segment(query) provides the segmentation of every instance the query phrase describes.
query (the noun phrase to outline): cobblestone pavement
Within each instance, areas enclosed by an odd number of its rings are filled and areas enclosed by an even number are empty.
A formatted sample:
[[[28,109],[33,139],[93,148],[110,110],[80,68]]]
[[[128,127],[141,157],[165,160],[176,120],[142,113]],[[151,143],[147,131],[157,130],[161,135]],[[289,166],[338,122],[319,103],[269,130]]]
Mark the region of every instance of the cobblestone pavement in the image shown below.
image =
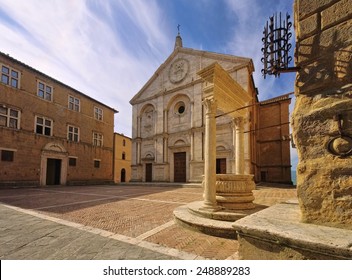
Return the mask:
[[[174,222],[173,210],[177,207],[193,201],[202,200],[202,188],[193,186],[159,185],[146,184],[142,185],[126,184],[122,185],[86,186],[64,186],[28,188],[6,188],[0,189],[0,252],[0,259],[198,259],[237,259],[238,241],[210,236],[184,228]],[[279,186],[261,185],[254,192],[256,204],[260,205],[259,209],[296,197],[296,189]],[[40,231],[44,232],[37,241],[34,235]]]

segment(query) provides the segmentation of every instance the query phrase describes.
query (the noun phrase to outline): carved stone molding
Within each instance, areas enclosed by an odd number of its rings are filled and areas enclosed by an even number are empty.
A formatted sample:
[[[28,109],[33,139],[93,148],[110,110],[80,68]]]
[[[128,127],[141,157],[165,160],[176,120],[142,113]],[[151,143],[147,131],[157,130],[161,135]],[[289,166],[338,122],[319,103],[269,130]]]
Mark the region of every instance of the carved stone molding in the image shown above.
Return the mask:
[[[255,188],[255,184],[253,179],[253,175],[222,174],[216,174],[216,200],[219,206],[226,208],[224,209],[237,210],[252,209],[256,207],[253,203],[254,199],[253,191]]]
[[[216,100],[213,98],[205,98],[203,101],[203,106],[204,104],[206,115],[211,114],[215,115],[216,114],[217,106]]]

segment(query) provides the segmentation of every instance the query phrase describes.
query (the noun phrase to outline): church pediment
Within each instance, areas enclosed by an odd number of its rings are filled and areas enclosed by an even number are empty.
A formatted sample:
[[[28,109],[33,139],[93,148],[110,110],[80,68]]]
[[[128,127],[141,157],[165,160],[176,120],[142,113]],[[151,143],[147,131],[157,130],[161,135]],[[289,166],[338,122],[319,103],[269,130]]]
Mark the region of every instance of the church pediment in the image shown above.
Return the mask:
[[[217,62],[225,69],[230,72],[240,71],[238,70],[247,71],[250,75],[254,70],[252,59],[209,52],[185,48],[176,48],[174,51],[158,69],[139,92],[130,100],[130,104],[134,105],[153,99],[170,91],[173,91],[193,83],[202,82],[197,72],[215,62]]]

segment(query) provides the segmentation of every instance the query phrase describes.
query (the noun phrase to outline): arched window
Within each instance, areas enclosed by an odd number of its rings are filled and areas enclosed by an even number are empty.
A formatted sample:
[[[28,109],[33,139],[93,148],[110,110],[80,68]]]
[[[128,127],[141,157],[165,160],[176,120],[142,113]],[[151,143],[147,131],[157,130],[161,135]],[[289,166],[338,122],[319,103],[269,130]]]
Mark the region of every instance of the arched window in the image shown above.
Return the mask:
[[[126,158],[125,152],[123,152],[122,155],[122,160],[125,160]]]

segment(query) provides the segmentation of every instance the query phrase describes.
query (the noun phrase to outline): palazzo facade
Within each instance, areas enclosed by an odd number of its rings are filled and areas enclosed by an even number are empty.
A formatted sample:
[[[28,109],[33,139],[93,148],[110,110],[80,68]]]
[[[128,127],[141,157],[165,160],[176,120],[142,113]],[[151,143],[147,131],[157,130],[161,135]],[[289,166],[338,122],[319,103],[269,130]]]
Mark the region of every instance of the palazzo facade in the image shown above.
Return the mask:
[[[113,145],[114,115],[116,110],[61,82],[1,52],[0,54],[0,186],[19,185],[34,185],[38,186],[55,185],[102,184],[113,182]]]
[[[244,149],[244,160],[241,164],[245,174],[259,174],[257,162],[257,146],[256,142],[258,111],[258,102],[257,93],[252,76],[254,69],[252,59],[197,50],[182,47],[182,38],[178,35],[176,38],[175,49],[144,86],[130,101],[133,108],[132,141],[132,168],[131,181],[140,182],[201,182],[204,174],[205,136],[206,109],[203,100],[203,95],[206,85],[197,73],[213,63],[218,63],[241,88],[240,92],[234,93],[239,99],[246,100],[246,105],[241,108],[233,108],[233,110],[240,110],[244,118],[234,118],[225,112],[217,110],[216,115],[216,164],[216,173],[236,173],[236,134],[238,135],[238,122],[241,122]]]

